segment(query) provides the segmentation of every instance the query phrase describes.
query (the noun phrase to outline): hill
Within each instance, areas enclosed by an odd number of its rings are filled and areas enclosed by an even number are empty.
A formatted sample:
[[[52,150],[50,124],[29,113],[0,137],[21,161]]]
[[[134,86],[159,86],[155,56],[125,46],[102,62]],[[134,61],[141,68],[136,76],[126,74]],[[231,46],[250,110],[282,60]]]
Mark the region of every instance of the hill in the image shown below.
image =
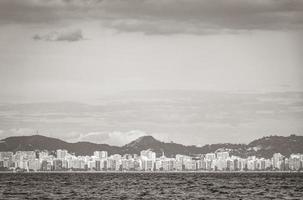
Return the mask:
[[[157,156],[161,156],[163,151],[167,157],[171,157],[177,154],[189,155],[193,156],[222,150],[229,151],[231,155],[241,156],[242,157],[253,156],[269,158],[274,154],[278,152],[288,157],[292,153],[303,153],[303,136],[291,135],[287,137],[281,136],[273,136],[265,137],[255,140],[248,144],[234,144],[228,143],[205,145],[201,147],[193,146],[188,146],[171,142],[169,143],[162,142],[151,136],[143,136],[121,147],[108,145],[109,144],[99,144],[88,142],[69,143],[59,139],[38,135],[34,135],[32,136],[23,136],[9,137],[0,141],[0,151],[10,151],[14,152],[24,150],[44,150],[53,151],[57,149],[65,149],[77,155],[92,155],[94,151],[101,150],[108,151],[109,154],[140,154],[140,151],[150,149],[156,152]]]
[[[248,144],[248,148],[247,151],[254,155],[258,156],[267,157],[267,158],[272,156],[274,152],[275,153],[278,152],[285,156],[288,156],[293,153],[303,153],[303,136],[302,136],[291,135],[287,137],[279,136],[270,136],[255,140]]]
[[[119,147],[107,145],[108,144],[98,144],[87,142],[68,143],[59,139],[44,136],[40,135],[34,135],[32,136],[23,136],[9,137],[0,141],[0,151],[13,151],[11,152],[30,150],[44,150],[53,151],[59,149],[65,149],[78,155],[92,155],[93,152],[97,150],[104,150],[112,153],[112,154],[121,152]]]

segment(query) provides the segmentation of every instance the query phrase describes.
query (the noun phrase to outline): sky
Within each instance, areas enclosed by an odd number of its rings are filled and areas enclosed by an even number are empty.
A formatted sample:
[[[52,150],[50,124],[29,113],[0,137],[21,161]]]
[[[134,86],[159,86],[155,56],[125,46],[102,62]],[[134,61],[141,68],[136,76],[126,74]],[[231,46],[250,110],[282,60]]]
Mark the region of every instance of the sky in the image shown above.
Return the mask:
[[[198,145],[223,142],[246,143],[263,136],[272,135],[302,135],[303,103],[303,1],[299,0],[157,0],[0,0],[0,138],[16,135],[31,135],[37,132],[44,135],[63,139],[70,142],[85,141],[123,145],[143,135],[153,135],[159,140]]]

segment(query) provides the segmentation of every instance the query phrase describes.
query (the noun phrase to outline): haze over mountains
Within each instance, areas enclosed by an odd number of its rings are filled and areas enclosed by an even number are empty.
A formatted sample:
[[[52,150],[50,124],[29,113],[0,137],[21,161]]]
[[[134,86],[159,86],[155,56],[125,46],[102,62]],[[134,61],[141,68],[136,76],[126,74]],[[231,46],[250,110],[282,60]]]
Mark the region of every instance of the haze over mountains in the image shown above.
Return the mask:
[[[224,143],[205,145],[201,147],[193,146],[187,146],[171,142],[169,143],[162,142],[151,136],[143,136],[121,147],[115,146],[111,146],[107,144],[101,144],[86,142],[69,143],[55,138],[47,137],[40,135],[33,135],[31,136],[22,136],[10,137],[0,140],[0,151],[7,151],[36,150],[44,150],[53,151],[59,149],[65,149],[77,155],[92,155],[94,151],[99,150],[108,151],[109,154],[139,154],[141,150],[150,149],[156,152],[159,157],[163,151],[167,157],[174,156],[177,154],[192,155],[209,153],[222,149],[229,151],[231,155],[235,155],[245,157],[254,155],[260,157],[270,158],[273,154],[278,152],[286,156],[288,156],[293,153],[303,153],[303,136],[291,135],[287,137],[281,136],[274,136],[264,137],[253,141],[248,144],[238,144]]]
[[[40,134],[61,139],[68,142],[86,141],[91,142],[100,141],[107,144],[118,146],[124,145],[144,135],[151,135],[162,141],[180,143],[187,145],[200,145],[219,143],[248,143],[254,140],[271,134],[285,136],[302,133],[303,127],[303,92],[277,92],[273,93],[233,92],[228,92],[173,90],[155,90],[151,91],[127,91],[101,95],[99,99],[92,102],[71,101],[43,102],[14,103],[10,101],[2,104],[0,96],[0,138],[24,135],[32,135],[38,130]]]

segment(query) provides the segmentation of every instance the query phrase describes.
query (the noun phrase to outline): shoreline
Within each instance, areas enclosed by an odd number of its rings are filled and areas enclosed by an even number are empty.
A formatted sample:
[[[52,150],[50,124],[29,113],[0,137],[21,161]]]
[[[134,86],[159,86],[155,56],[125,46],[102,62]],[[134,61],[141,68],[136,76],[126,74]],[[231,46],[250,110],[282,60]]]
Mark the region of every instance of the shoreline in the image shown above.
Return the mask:
[[[72,173],[79,174],[130,174],[196,174],[247,174],[292,174],[303,173],[303,171],[36,171],[24,172],[4,171],[0,171],[0,174],[52,174],[74,174]]]

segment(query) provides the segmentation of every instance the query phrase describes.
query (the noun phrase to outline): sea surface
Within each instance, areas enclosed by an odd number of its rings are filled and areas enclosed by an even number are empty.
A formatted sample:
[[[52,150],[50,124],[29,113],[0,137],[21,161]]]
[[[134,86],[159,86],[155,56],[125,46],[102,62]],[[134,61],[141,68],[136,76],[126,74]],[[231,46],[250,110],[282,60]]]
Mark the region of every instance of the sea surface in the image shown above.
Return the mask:
[[[2,173],[0,176],[0,199],[254,199],[303,199],[303,173],[19,173]]]

